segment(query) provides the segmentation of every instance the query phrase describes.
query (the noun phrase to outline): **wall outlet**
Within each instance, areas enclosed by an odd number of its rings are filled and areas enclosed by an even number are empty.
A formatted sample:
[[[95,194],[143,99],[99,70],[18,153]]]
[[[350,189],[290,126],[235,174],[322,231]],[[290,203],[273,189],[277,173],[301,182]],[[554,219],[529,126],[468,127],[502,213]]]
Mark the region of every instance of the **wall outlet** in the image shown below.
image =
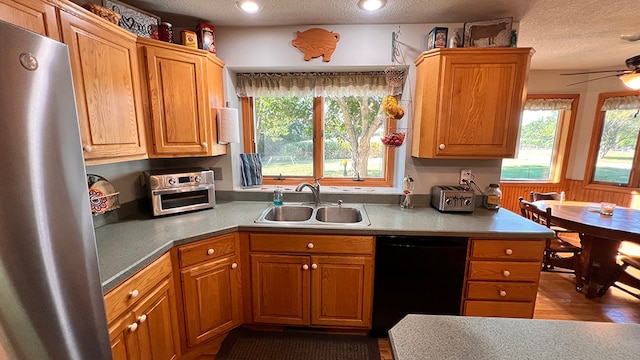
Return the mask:
[[[467,185],[468,183],[466,182],[473,180],[473,176],[471,172],[471,170],[465,169],[464,169],[460,171],[460,177],[459,184],[463,185]]]
[[[211,167],[210,170],[212,170],[214,174],[214,180],[223,180],[222,169],[219,167]]]

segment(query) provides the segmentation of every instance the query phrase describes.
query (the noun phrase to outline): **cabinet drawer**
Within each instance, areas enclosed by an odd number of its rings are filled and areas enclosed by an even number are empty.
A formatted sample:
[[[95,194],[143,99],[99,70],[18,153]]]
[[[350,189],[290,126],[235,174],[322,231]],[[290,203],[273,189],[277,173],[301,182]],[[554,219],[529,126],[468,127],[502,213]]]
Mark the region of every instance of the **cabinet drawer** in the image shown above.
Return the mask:
[[[481,282],[471,281],[467,283],[466,296],[467,299],[487,300],[512,301],[531,301],[535,300],[537,293],[537,287],[536,283],[528,282]]]
[[[513,302],[491,301],[465,301],[463,315],[468,316],[500,317],[519,318],[533,318],[534,302]]]
[[[187,267],[202,262],[219,258],[231,254],[235,253],[235,239],[237,235],[232,233],[201,241],[180,247],[178,251],[179,256],[180,268]]]
[[[525,260],[540,261],[542,260],[545,243],[543,238],[538,240],[472,240],[471,257],[477,259],[493,259],[516,260]]]
[[[488,261],[475,261],[471,260],[469,264],[468,280],[487,280],[510,281],[526,281],[537,282],[539,277],[539,273],[541,269],[541,263],[537,262],[510,262]]]
[[[304,253],[323,253],[360,254],[373,254],[374,242],[373,237],[369,236],[317,235],[307,235],[303,234],[297,235],[269,234],[250,234],[250,251],[264,251]]]
[[[166,253],[158,259],[106,294],[104,298],[107,318],[108,322],[110,322],[139,300],[146,297],[155,286],[164,278],[171,275],[172,269],[169,253]]]

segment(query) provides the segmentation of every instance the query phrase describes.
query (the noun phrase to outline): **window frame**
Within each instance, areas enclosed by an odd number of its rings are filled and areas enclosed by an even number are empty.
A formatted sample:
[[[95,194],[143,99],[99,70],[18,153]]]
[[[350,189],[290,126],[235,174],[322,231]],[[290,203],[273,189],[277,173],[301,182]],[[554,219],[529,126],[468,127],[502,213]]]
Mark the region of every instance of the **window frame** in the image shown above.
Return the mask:
[[[526,99],[572,99],[572,105],[570,110],[563,110],[561,115],[558,120],[558,124],[555,143],[552,152],[552,159],[550,171],[551,175],[549,180],[506,180],[500,179],[501,183],[511,184],[515,185],[520,184],[559,184],[563,182],[566,177],[572,140],[577,116],[580,94],[528,94]],[[519,150],[520,139],[522,123],[522,112],[518,132],[518,137],[517,150]]]
[[[600,93],[598,100],[589,148],[589,154],[587,160],[584,179],[584,187],[588,189],[621,192],[628,193],[629,190],[635,190],[640,189],[640,132],[639,134],[631,170],[628,184],[617,184],[593,180],[595,175],[596,165],[598,157],[598,152],[604,126],[605,115],[606,111],[601,110],[604,103],[607,98],[615,97],[634,96],[638,95],[638,91],[625,91],[623,92],[614,92]]]
[[[263,176],[263,185],[296,185],[302,182],[315,181],[317,174],[324,174],[324,143],[323,120],[324,101],[323,97],[314,97],[314,119],[313,144],[314,149],[313,176],[308,177],[294,176],[288,176],[281,178],[277,176]],[[393,181],[395,170],[395,147],[383,146],[384,150],[384,170],[381,178],[372,178],[362,177],[358,182],[353,178],[324,178],[320,175],[317,179],[322,181],[322,185],[357,187],[393,187]],[[242,121],[244,130],[243,139],[243,148],[246,153],[255,153],[255,134],[254,119],[255,113],[253,97],[241,97]],[[384,123],[385,129],[391,129],[394,125],[387,116]]]

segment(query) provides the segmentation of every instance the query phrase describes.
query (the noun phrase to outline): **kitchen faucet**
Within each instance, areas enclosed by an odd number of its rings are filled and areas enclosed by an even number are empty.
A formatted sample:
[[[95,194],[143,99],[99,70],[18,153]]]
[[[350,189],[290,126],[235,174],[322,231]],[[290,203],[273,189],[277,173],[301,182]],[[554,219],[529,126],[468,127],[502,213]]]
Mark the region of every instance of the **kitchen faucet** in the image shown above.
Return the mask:
[[[320,185],[318,181],[320,179],[315,179],[314,185],[311,184],[307,182],[305,182],[298,184],[295,190],[296,192],[300,192],[304,187],[309,187],[313,195],[314,199],[314,204],[316,207],[319,203],[320,197]]]

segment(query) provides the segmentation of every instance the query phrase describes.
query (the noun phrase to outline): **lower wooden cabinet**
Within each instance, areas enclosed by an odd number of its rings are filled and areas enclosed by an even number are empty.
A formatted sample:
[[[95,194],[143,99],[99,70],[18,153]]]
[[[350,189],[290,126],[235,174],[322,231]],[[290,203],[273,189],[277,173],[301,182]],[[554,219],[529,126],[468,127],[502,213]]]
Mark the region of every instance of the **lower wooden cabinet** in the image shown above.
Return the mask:
[[[185,329],[187,344],[190,348],[201,344],[234,328],[242,323],[242,298],[240,266],[235,250],[237,246],[238,233],[233,233],[216,237],[180,247],[178,251],[181,266],[186,266],[180,269]]]
[[[535,304],[545,241],[544,239],[503,240],[483,239],[471,239],[469,253],[462,314],[469,316],[507,317],[522,318],[532,318]]]
[[[366,236],[339,236],[267,234],[250,234],[251,284],[253,323],[261,323],[304,326],[370,328],[371,322],[373,276],[373,238]]]
[[[180,348],[174,287],[171,275],[171,263],[168,254],[162,257],[107,294],[105,299],[113,359],[120,360],[146,359],[163,360],[178,359],[180,355]],[[125,303],[124,310],[117,311],[122,308]]]

